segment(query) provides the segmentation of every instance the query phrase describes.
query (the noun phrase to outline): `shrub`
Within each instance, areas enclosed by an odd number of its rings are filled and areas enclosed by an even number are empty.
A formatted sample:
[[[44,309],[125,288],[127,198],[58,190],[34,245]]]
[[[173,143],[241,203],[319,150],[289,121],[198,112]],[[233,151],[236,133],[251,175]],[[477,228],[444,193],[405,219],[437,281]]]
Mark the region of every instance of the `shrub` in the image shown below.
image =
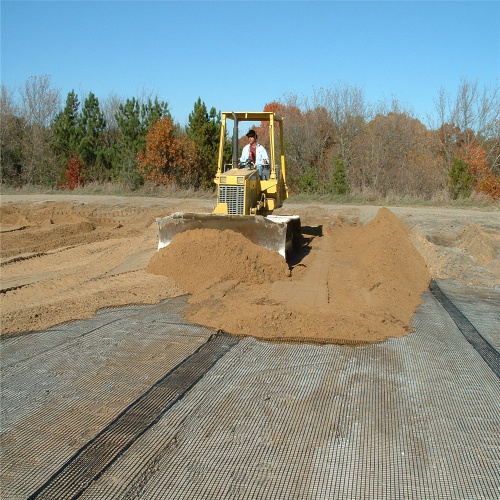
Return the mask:
[[[472,194],[474,182],[474,177],[469,172],[467,165],[465,161],[454,157],[449,173],[449,185],[450,193],[453,199],[456,199],[460,197],[467,198]]]

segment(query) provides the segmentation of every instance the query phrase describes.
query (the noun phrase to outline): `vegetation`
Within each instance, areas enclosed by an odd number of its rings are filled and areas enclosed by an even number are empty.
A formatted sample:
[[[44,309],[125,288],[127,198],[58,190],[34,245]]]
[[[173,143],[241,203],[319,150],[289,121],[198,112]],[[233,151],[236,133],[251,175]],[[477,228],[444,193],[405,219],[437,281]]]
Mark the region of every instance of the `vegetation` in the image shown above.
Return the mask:
[[[265,106],[264,111],[276,111],[285,118],[285,143],[289,189],[296,195],[315,195],[333,197],[436,200],[445,196],[454,200],[481,196],[491,200],[500,200],[500,90],[498,86],[479,88],[478,84],[463,79],[454,98],[441,90],[435,102],[437,119],[430,125],[425,125],[396,100],[372,105],[366,102],[362,89],[341,83],[315,92],[310,98],[288,95]],[[153,185],[192,191],[212,189],[218,154],[221,119],[220,111],[210,108],[198,97],[185,127],[173,122],[167,102],[150,95],[121,99],[112,95],[102,102],[91,92],[86,96],[79,96],[73,91],[69,92],[62,108],[59,90],[53,85],[49,76],[31,77],[20,89],[9,89],[2,83],[0,119],[1,188],[41,186],[51,189],[79,189],[91,185],[118,185],[131,191]],[[264,123],[256,125],[260,143],[269,149],[269,128]],[[227,160],[231,154],[231,146],[228,138],[224,155]]]

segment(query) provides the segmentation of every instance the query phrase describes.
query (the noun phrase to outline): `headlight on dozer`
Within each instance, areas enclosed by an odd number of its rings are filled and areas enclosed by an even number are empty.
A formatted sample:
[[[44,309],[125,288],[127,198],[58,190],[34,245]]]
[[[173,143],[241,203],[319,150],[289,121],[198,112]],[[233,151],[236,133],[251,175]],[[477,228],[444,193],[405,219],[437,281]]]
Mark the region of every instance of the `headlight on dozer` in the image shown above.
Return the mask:
[[[240,185],[244,184],[244,177],[238,176],[237,179],[237,184],[242,184]]]
[[[226,182],[226,178],[225,176],[221,176],[220,181],[221,184],[225,184]]]

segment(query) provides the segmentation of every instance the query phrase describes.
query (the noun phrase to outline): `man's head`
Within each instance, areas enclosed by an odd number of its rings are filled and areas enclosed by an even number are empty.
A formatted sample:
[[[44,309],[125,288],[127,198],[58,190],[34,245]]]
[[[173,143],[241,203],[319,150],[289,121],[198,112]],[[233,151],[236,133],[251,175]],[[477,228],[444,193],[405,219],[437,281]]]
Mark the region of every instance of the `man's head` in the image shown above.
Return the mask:
[[[246,135],[249,140],[249,143],[252,145],[257,139],[257,135],[255,131],[251,129]]]

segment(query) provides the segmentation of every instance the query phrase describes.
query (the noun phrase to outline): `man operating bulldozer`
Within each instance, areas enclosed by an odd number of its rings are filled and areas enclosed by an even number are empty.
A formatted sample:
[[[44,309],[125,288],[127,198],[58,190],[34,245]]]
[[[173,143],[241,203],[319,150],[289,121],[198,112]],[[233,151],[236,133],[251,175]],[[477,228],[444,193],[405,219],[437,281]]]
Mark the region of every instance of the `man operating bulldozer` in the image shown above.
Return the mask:
[[[269,174],[269,158],[266,149],[261,144],[257,143],[257,135],[255,131],[251,129],[246,135],[249,142],[243,149],[240,161],[243,163],[249,160],[255,165],[259,172],[260,179],[268,178]]]
[[[169,245],[175,234],[188,230],[203,228],[224,230],[229,229],[242,234],[256,244],[277,252],[285,258],[293,250],[301,248],[301,230],[300,217],[296,215],[277,215],[272,212],[282,207],[284,202],[288,197],[283,131],[283,117],[274,112],[230,112],[221,112],[221,125],[217,171],[214,178],[217,194],[217,203],[212,212],[203,214],[198,213],[178,212],[166,217],[157,218],[159,233],[159,249]],[[247,134],[248,142],[240,156],[238,132],[243,122],[259,122],[266,122],[269,127],[269,156],[264,147],[257,143],[257,135],[255,130],[250,129]],[[224,154],[227,141],[227,121],[233,121],[232,154],[230,163],[225,163],[227,159]]]

